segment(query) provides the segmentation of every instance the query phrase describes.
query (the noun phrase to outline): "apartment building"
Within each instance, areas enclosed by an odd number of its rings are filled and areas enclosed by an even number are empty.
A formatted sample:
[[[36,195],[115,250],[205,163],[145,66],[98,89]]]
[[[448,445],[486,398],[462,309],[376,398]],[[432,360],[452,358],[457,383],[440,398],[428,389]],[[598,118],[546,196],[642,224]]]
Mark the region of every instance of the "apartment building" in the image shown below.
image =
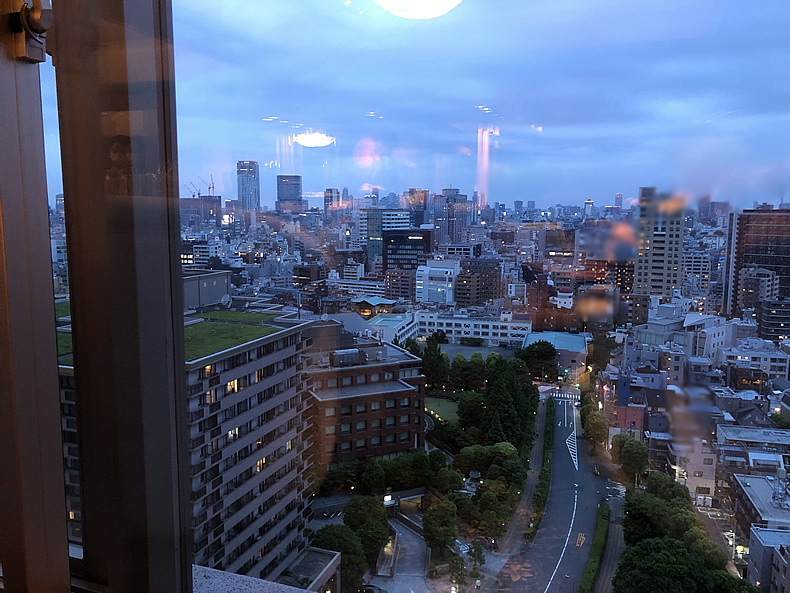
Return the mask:
[[[313,381],[309,391],[313,446],[313,463],[315,468],[335,469],[342,462],[353,460],[389,459],[424,447],[425,440],[424,411],[424,392],[425,378],[422,373],[420,359],[403,349],[364,335],[354,335],[344,330],[342,324],[332,320],[316,323],[309,333],[315,337],[307,371]]]
[[[240,312],[224,310],[185,317],[185,373],[188,401],[189,471],[194,563],[215,569],[274,580],[307,548],[308,542],[304,530],[310,515],[308,482],[304,476],[305,467],[310,463],[305,435],[306,422],[304,397],[310,381],[302,372],[302,356],[310,341],[303,333],[310,323],[290,319],[277,312]],[[78,544],[81,540],[78,445],[76,430],[76,401],[70,345],[64,337],[59,353],[61,406],[63,412],[64,450],[70,542]]]

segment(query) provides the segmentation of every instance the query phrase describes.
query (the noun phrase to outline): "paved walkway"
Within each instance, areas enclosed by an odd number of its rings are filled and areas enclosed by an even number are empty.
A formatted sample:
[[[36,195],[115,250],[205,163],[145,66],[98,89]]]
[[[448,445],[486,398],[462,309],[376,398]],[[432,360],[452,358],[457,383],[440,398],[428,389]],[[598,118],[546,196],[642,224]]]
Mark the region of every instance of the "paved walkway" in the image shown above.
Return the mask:
[[[620,556],[625,548],[622,524],[624,514],[623,507],[623,502],[621,498],[611,498],[609,504],[611,510],[610,521],[603,557],[599,566],[599,571],[593,587],[593,593],[611,593],[613,589],[612,582],[616,572]]]
[[[509,525],[506,534],[500,538],[500,544],[499,551],[504,554],[510,555],[518,553],[523,549],[525,542],[524,534],[527,528],[528,522],[532,515],[532,508],[531,503],[536,487],[543,460],[543,449],[544,441],[543,437],[545,421],[545,401],[540,401],[535,423],[537,434],[530,456],[530,468],[519,503]]]

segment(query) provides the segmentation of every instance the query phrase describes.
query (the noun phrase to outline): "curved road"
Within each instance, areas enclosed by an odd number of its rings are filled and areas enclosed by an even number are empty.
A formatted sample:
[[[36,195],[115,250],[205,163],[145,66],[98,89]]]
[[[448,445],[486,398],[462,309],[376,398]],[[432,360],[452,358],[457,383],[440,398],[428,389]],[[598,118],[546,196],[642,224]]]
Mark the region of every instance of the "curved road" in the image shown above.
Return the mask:
[[[578,410],[575,406],[579,394],[557,393],[555,397],[556,419],[553,427],[554,435],[552,466],[552,481],[548,504],[538,533],[526,550],[511,556],[500,571],[498,591],[549,593],[569,593],[575,590],[584,570],[595,528],[597,506],[607,495],[606,480],[593,474],[593,461],[588,459],[587,448],[576,428],[580,423]]]

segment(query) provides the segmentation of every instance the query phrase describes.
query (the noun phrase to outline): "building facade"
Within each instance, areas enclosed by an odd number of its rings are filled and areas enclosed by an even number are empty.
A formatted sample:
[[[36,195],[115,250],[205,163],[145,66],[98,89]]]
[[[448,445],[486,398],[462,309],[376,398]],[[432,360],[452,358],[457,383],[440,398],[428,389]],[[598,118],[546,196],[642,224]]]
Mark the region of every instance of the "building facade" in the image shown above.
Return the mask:
[[[654,188],[642,187],[640,193],[637,208],[637,236],[638,246],[635,267],[634,292],[641,294],[672,296],[675,290],[681,288],[683,280],[682,261],[684,226],[683,204],[681,198],[657,193]]]
[[[259,166],[257,161],[237,161],[237,196],[242,208],[249,211],[260,209],[260,187]]]

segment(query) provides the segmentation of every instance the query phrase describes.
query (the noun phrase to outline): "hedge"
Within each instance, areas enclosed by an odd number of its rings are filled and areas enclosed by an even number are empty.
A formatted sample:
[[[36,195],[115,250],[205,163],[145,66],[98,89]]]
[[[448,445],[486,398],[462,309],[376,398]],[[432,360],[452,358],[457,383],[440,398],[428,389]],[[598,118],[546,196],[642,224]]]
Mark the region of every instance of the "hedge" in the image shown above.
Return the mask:
[[[554,397],[550,396],[546,401],[546,416],[544,428],[544,434],[543,465],[541,469],[532,502],[535,513],[531,521],[532,527],[528,526],[525,536],[528,539],[532,539],[536,533],[546,505],[548,501],[550,487],[553,438],[553,429],[556,413],[554,402]]]
[[[609,516],[610,510],[607,503],[602,502],[599,507],[597,515],[597,523],[589,557],[584,572],[577,589],[577,593],[591,593],[596,578],[605,546],[607,533],[609,524]]]

